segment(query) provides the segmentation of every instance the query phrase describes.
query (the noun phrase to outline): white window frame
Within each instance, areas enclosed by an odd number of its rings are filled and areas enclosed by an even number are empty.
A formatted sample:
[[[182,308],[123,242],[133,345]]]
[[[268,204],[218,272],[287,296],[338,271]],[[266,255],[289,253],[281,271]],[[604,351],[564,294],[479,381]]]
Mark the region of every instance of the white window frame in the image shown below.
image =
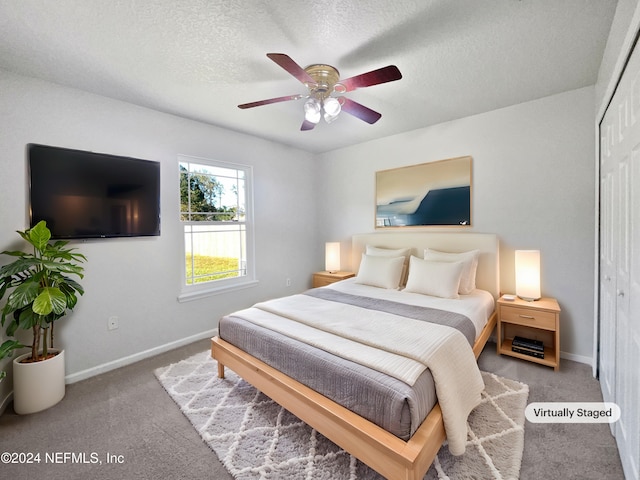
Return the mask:
[[[253,190],[253,168],[248,165],[232,163],[205,158],[182,155],[178,155],[178,175],[180,175],[180,162],[193,163],[235,170],[243,170],[245,177],[245,220],[246,274],[242,276],[199,283],[187,284],[185,259],[186,255],[185,224],[209,224],[209,222],[186,222],[179,220],[179,234],[181,238],[181,292],[177,299],[181,302],[188,301],[235,290],[252,287],[258,283],[255,273],[254,219]],[[178,198],[180,193],[178,190]]]

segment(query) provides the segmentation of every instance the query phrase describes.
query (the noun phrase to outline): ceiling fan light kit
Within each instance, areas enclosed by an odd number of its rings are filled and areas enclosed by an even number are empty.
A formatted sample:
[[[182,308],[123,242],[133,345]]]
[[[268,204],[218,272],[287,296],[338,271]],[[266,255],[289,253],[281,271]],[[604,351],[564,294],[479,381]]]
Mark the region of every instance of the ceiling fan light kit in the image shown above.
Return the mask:
[[[314,124],[316,124],[320,121],[321,117],[321,111],[322,107],[319,100],[311,97],[304,104],[305,120]]]
[[[323,100],[321,100],[316,97],[309,97],[305,102],[303,108],[304,108],[305,120],[314,124],[318,124],[322,116],[328,124],[329,123],[333,122],[338,116],[341,110],[341,104],[338,98],[332,97],[328,97]]]
[[[341,111],[341,105],[339,99],[334,97],[330,97],[325,99],[323,103],[324,116],[325,122],[329,123],[333,122],[338,116]]]
[[[381,118],[381,114],[345,97],[340,96],[336,97],[330,95],[335,94],[340,95],[356,89],[393,81],[401,79],[402,75],[397,67],[392,65],[375,70],[341,81],[339,72],[335,67],[324,64],[312,64],[303,69],[286,54],[270,53],[266,56],[276,63],[306,86],[308,90],[308,95],[291,95],[238,105],[242,109],[252,108],[258,106],[306,98],[303,108],[304,114],[304,120],[301,127],[302,131],[312,130],[322,117],[328,123],[334,122],[342,110],[370,124],[374,123]]]

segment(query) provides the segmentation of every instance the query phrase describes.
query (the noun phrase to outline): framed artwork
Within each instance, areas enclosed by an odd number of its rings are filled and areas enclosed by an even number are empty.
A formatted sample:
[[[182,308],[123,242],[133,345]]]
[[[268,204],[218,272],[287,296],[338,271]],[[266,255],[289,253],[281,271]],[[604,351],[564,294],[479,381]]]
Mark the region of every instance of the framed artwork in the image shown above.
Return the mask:
[[[472,156],[454,158],[376,172],[376,228],[386,228],[432,226],[471,226],[471,216]]]

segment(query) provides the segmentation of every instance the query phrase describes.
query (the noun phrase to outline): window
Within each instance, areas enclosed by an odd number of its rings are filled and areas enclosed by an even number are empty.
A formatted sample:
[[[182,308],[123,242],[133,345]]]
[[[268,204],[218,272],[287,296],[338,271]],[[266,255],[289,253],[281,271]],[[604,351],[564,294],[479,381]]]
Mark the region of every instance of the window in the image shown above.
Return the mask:
[[[184,275],[183,294],[180,299],[196,298],[206,294],[255,283],[253,272],[253,252],[251,212],[251,167],[188,157],[179,157],[180,193],[180,218],[184,232]]]

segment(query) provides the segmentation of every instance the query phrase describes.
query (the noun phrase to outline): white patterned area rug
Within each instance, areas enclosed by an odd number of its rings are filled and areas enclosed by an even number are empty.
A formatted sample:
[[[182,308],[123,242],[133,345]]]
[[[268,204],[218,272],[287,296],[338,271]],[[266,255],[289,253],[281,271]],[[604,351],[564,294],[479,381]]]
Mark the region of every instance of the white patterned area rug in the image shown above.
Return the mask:
[[[234,478],[239,480],[260,479],[276,479],[379,480],[381,476],[341,449],[247,383],[227,368],[225,380],[217,378],[217,364],[210,356],[209,350],[174,364],[155,370],[156,377]],[[482,402],[471,414],[468,421],[468,437],[466,453],[459,457],[450,456],[446,445],[441,448],[425,479],[518,479],[524,443],[524,413],[528,396],[528,385],[482,372],[485,385]]]

